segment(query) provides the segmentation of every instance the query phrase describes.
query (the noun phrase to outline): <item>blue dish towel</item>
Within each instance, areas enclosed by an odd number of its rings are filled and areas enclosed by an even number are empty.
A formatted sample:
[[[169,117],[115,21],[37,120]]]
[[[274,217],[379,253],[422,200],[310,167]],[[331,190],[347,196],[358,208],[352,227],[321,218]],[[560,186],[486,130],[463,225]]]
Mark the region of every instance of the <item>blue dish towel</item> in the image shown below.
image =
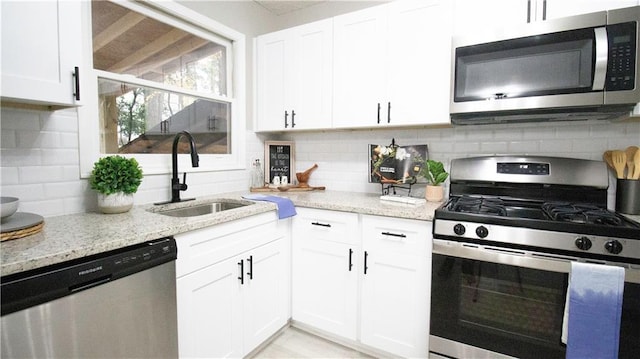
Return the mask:
[[[290,199],[282,197],[257,194],[251,194],[249,195],[244,195],[243,198],[251,200],[262,201],[266,201],[274,203],[277,205],[277,211],[279,219],[291,217],[297,214],[295,207],[293,203]]]
[[[572,262],[565,311],[565,318],[563,330],[563,342],[566,338],[567,350],[566,359],[585,359],[592,358],[605,359],[618,357],[619,339],[625,273],[624,268],[604,265]]]

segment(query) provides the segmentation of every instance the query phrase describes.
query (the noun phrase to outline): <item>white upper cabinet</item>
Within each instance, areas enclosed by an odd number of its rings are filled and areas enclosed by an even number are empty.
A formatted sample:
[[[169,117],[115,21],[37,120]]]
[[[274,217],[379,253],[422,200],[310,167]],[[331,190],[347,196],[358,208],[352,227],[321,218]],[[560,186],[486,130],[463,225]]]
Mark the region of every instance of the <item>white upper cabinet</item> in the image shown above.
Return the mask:
[[[516,24],[524,24],[531,20],[535,15],[535,8],[530,9],[530,0],[455,0],[454,9],[454,35],[463,35],[466,33],[475,33],[497,27],[501,27]]]
[[[76,97],[75,68],[82,66],[81,25],[81,2],[73,1],[1,1],[1,95],[3,101],[59,106],[77,106],[81,103]]]
[[[558,18],[593,12],[638,5],[639,0],[480,0],[455,0],[455,10],[454,35],[472,34],[498,27],[506,27],[513,25]]]
[[[257,82],[258,92],[257,131],[268,131],[331,128],[332,84],[332,72],[333,34],[332,19],[328,19],[260,36],[257,40],[258,77]]]
[[[385,123],[386,119],[387,104],[385,100],[387,73],[386,63],[387,47],[386,29],[387,25],[386,6],[377,6],[369,9],[334,17],[334,86],[333,123],[334,127],[367,127]]]
[[[451,11],[450,2],[441,0],[425,1],[408,0],[395,2],[339,16],[334,19],[334,94],[333,123],[335,128],[346,128],[437,124],[449,122],[448,105],[450,58]]]
[[[546,13],[546,19],[550,19],[588,13],[619,8],[634,6],[639,4],[639,0],[547,0]]]

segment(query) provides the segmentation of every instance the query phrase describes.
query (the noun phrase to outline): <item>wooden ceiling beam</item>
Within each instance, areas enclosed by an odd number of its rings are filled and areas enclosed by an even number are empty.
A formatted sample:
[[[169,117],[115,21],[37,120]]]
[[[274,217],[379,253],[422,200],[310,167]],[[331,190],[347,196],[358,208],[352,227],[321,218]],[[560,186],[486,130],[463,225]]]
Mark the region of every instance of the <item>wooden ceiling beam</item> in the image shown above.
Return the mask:
[[[106,28],[97,35],[93,37],[93,51],[96,52],[118,37],[123,34],[136,25],[146,17],[135,12],[128,12],[128,13]]]
[[[142,62],[151,56],[167,48],[190,34],[180,29],[173,29],[122,60],[108,68],[108,71],[118,73],[122,73]]]
[[[151,72],[163,73],[161,66],[162,66],[185,54],[187,54],[203,46],[207,45],[209,41],[195,36],[190,39],[175,46],[166,49],[162,52],[162,56],[159,55],[160,61],[152,61],[140,65],[138,77]]]

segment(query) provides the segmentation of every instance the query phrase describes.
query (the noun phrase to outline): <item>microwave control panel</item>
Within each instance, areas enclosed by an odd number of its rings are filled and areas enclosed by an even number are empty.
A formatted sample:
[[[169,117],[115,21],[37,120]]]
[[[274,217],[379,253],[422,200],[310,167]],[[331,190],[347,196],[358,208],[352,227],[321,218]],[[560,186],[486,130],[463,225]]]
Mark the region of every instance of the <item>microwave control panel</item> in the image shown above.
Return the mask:
[[[630,22],[628,23],[616,24],[607,26],[607,34],[609,47],[608,52],[608,59],[606,85],[605,88],[610,91],[631,90],[635,87],[635,77],[636,55],[637,51],[636,46],[636,22]]]

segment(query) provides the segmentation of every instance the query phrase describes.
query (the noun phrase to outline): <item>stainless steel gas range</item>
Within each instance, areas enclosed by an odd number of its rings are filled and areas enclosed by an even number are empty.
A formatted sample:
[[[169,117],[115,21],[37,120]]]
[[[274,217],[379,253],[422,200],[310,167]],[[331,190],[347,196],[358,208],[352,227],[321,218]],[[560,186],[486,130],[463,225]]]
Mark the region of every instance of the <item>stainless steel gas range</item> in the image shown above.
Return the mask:
[[[492,156],[452,160],[449,200],[435,212],[433,231],[434,244],[433,251],[430,346],[431,356],[442,355],[456,358],[479,357],[565,358],[566,346],[560,342],[571,261],[578,261],[625,267],[625,283],[619,351],[619,358],[636,357],[640,351],[640,224],[607,209],[608,172],[604,162],[554,157],[524,156]]]

